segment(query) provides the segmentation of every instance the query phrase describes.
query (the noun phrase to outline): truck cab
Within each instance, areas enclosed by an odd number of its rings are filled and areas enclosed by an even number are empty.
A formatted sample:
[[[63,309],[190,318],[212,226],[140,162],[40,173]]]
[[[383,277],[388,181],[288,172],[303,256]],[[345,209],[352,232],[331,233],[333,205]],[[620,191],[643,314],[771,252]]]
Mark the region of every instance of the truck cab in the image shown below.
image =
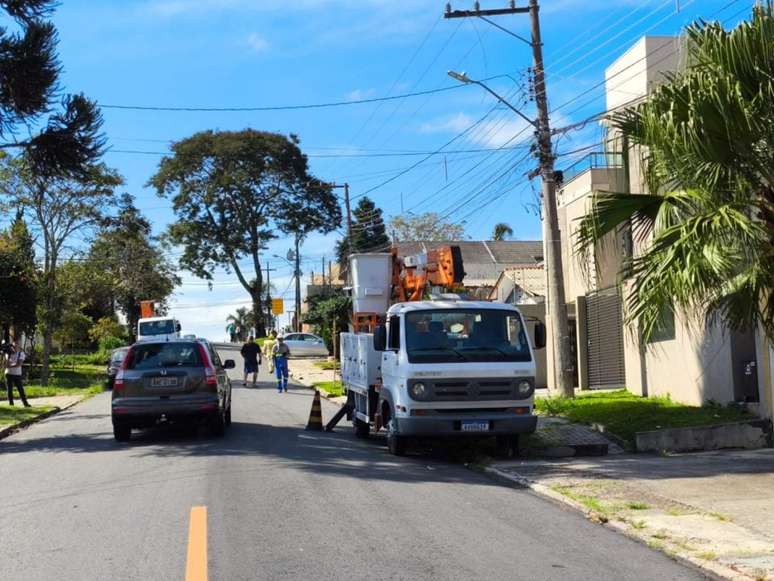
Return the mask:
[[[384,331],[379,329],[375,346],[381,353],[381,379],[379,413],[388,433],[391,448],[400,448],[404,439],[410,436],[443,436],[492,435],[506,438],[535,431],[537,419],[533,414],[535,379],[535,361],[524,321],[518,310],[510,305],[473,301],[421,301],[394,305],[388,310]]]
[[[180,338],[181,324],[175,317],[161,316],[149,317],[139,319],[137,330],[137,341],[152,340],[172,340]]]

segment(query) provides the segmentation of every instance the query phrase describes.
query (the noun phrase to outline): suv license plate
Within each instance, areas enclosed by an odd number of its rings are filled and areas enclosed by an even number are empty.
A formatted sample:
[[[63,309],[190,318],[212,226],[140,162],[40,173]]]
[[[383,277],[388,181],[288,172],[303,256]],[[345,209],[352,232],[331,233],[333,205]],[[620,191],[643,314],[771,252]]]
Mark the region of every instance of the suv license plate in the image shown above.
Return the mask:
[[[468,432],[486,432],[490,430],[489,421],[461,421],[461,431]]]
[[[151,379],[151,387],[177,387],[178,383],[178,377],[156,377]]]

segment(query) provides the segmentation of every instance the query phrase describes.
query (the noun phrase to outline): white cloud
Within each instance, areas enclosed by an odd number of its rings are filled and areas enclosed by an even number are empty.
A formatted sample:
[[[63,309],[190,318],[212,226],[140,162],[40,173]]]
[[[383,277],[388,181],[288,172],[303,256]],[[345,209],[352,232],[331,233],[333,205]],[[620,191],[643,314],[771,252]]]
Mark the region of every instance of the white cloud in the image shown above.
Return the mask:
[[[252,33],[247,39],[247,45],[255,52],[263,52],[269,49],[269,44],[267,40],[263,37],[256,33]]]
[[[465,134],[467,141],[485,147],[499,147],[526,139],[530,137],[527,122],[519,118],[495,120],[486,120]],[[477,120],[464,113],[457,113],[448,117],[423,124],[420,128],[420,132],[427,133],[460,133],[469,129]]]
[[[358,88],[347,93],[345,97],[347,101],[356,101],[369,98],[375,95],[377,91],[373,88],[363,89]]]

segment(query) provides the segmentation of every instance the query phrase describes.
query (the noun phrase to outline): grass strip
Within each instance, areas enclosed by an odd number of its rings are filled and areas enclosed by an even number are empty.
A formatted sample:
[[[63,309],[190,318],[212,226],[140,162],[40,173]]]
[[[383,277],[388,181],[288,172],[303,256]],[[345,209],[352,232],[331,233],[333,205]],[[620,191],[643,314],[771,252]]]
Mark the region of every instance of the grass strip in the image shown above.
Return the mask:
[[[554,397],[535,400],[535,410],[541,414],[565,417],[574,422],[591,424],[596,423],[604,425],[609,431],[633,445],[636,432],[670,428],[690,427],[719,424],[752,419],[752,415],[740,408],[715,405],[699,407],[677,403],[666,397],[641,397],[624,390],[580,395],[573,399]]]
[[[326,392],[334,396],[339,396],[343,395],[343,387],[340,381],[323,381],[319,382],[314,382],[314,386],[318,389]]]
[[[0,427],[4,427],[8,425],[12,425],[35,418],[37,416],[49,412],[54,409],[53,406],[44,406],[24,407],[20,404],[15,406],[11,406],[6,404],[0,404]]]

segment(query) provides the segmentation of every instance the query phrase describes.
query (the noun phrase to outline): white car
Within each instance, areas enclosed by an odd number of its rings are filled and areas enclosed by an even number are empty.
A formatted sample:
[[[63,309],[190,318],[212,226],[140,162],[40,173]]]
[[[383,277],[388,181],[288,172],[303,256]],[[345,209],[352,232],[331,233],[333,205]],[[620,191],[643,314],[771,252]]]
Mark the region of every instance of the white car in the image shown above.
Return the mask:
[[[288,346],[292,356],[308,356],[327,357],[329,353],[322,338],[313,334],[305,333],[290,333],[285,336],[285,342]]]

